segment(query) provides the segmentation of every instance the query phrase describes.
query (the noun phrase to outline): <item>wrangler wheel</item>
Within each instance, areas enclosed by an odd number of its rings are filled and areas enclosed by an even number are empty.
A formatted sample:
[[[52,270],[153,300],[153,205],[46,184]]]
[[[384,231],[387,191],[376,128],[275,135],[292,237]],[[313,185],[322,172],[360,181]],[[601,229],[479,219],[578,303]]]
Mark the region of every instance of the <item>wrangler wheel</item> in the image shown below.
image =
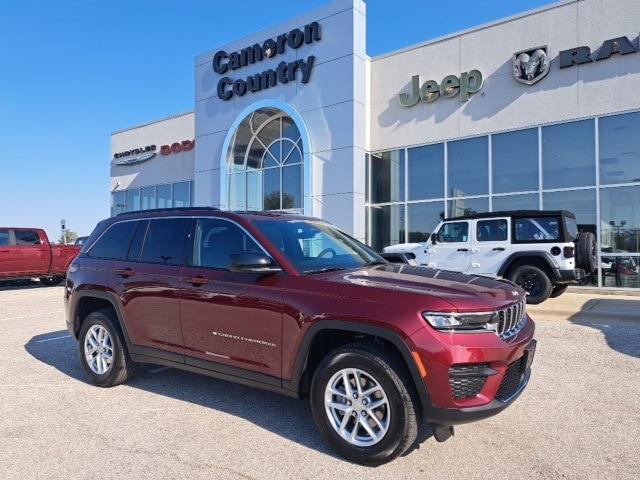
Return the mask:
[[[526,300],[528,304],[538,304],[548,299],[551,294],[553,286],[550,279],[546,273],[538,267],[531,265],[521,265],[514,269],[509,276],[509,280],[515,283],[522,288],[528,293]]]

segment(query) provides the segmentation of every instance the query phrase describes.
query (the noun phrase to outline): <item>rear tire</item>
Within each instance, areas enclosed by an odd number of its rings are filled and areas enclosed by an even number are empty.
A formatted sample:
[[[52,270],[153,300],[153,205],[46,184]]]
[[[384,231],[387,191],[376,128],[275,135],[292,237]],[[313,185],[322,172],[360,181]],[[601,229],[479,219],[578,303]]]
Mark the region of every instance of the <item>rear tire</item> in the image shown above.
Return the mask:
[[[552,292],[553,286],[549,277],[544,271],[537,267],[532,265],[522,265],[515,268],[509,275],[509,279],[525,290],[528,294],[526,300],[528,304],[538,304],[543,302],[548,299]]]
[[[113,311],[108,309],[104,309],[90,313],[83,322],[79,333],[79,352],[82,365],[91,382],[100,387],[112,387],[126,382],[133,375],[134,364],[130,359],[120,331]]]
[[[348,460],[367,466],[376,466],[389,462],[409,449],[416,440],[420,421],[417,399],[406,368],[394,357],[375,345],[369,344],[351,344],[328,353],[314,373],[311,387],[310,402],[315,422],[322,437],[335,452]]]
[[[580,232],[577,237],[575,242],[576,248],[576,266],[586,271],[587,275],[592,274],[596,269],[598,265],[597,258],[597,244],[595,235],[590,232]]]
[[[550,298],[556,298],[562,295],[567,289],[569,285],[567,284],[559,284],[554,286],[552,291],[550,295]]]

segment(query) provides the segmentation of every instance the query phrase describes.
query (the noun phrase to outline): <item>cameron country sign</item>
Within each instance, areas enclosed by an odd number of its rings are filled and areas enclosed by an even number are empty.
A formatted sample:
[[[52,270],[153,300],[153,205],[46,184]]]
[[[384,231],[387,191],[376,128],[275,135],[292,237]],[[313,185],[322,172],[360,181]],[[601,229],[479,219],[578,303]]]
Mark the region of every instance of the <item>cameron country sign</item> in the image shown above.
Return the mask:
[[[297,49],[306,44],[310,44],[321,40],[320,26],[319,22],[313,22],[301,28],[296,28],[288,32],[266,40],[261,44],[257,43],[235,52],[229,53],[223,49],[215,53],[212,63],[213,69],[217,74],[223,75],[276,56],[285,53],[287,48]],[[306,58],[289,62],[283,61],[279,63],[275,69],[267,69],[262,72],[250,75],[244,78],[234,79],[228,76],[223,76],[217,83],[217,97],[225,101],[231,99],[234,95],[243,96],[248,92],[253,93],[273,87],[280,83],[295,82],[298,70],[301,76],[301,82],[306,84],[309,80],[315,60],[315,56],[311,55]]]

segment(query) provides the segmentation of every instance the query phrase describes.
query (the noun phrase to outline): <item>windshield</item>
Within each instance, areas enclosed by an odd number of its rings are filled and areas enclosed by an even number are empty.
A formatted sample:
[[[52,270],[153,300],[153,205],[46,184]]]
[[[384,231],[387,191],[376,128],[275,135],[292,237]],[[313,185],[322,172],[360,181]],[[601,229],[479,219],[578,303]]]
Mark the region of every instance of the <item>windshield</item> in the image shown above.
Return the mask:
[[[371,249],[326,223],[319,221],[289,219],[291,220],[262,220],[258,219],[251,221],[270,241],[277,248],[282,252],[298,271],[308,274],[355,268],[377,263],[387,263]]]

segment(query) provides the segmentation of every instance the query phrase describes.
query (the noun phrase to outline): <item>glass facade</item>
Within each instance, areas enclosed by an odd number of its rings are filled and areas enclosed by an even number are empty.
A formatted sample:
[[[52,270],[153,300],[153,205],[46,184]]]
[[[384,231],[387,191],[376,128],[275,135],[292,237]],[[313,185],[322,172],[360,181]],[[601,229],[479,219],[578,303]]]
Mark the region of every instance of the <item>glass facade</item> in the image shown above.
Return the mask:
[[[303,202],[303,146],[300,132],[292,119],[279,110],[271,108],[260,108],[242,120],[235,133],[228,152],[228,201],[231,210],[282,210],[302,212]]]
[[[600,268],[581,284],[611,288],[640,288],[640,111],[569,122],[371,154],[367,156],[367,225],[366,240],[376,251],[396,243],[425,241],[441,219],[479,212],[524,209],[568,210],[575,213],[580,231],[594,232],[599,244]]]
[[[157,208],[188,207],[193,205],[193,181],[184,181],[171,184],[166,184],[142,187],[112,192],[111,197],[111,215],[114,216],[122,213]]]

